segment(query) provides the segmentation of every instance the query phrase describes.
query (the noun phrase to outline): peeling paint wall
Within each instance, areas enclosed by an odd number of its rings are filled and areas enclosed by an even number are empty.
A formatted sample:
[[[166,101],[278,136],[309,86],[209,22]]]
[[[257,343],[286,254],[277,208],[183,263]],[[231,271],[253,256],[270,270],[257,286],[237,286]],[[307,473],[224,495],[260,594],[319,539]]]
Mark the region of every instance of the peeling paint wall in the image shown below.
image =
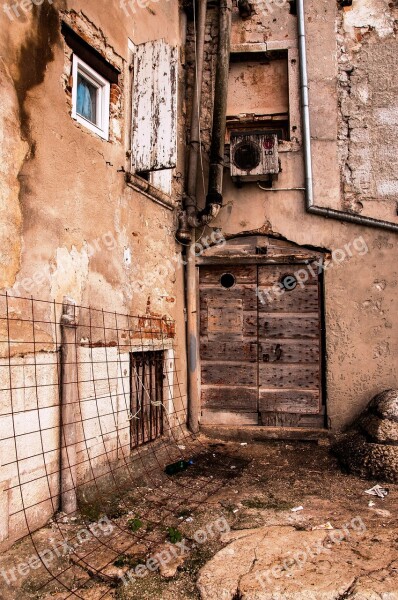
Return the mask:
[[[131,101],[128,40],[138,43],[160,37],[180,48],[183,40],[177,3],[172,1],[126,13],[115,0],[113,7],[100,8],[96,1],[66,3],[61,0],[50,5],[46,2],[10,22],[5,14],[1,15],[3,36],[0,45],[2,60],[2,80],[6,101],[1,108],[3,145],[1,167],[6,177],[1,189],[2,222],[4,264],[9,264],[9,275],[4,270],[2,290],[17,294],[59,301],[66,292],[78,302],[139,313],[147,311],[148,301],[154,313],[177,317],[173,307],[165,298],[176,297],[183,275],[158,266],[167,260],[173,265],[182,248],[174,241],[175,214],[126,184],[124,170],[129,166],[125,155],[129,148]],[[111,134],[109,142],[103,141],[71,118],[71,52],[60,33],[61,19],[67,23],[94,48],[121,71],[118,89],[111,89]],[[181,172],[181,162],[175,170]],[[126,249],[131,258],[126,260]]]
[[[0,278],[0,287],[12,286],[20,266],[20,258],[22,242],[21,235],[22,214],[19,201],[20,185],[18,175],[24,161],[28,148],[27,144],[18,136],[19,128],[19,112],[16,91],[9,71],[3,60],[0,59],[0,83],[2,91],[2,101],[0,107],[0,174],[2,182],[0,188],[0,261],[2,266]]]
[[[148,317],[167,317],[175,322],[171,332],[174,338],[180,389],[170,388],[178,396],[174,409],[181,410],[185,401],[185,334],[183,276],[181,265],[181,246],[175,241],[176,212],[181,196],[184,167],[183,120],[178,123],[177,167],[173,171],[170,195],[166,206],[155,196],[126,183],[126,172],[130,166],[131,99],[130,40],[134,45],[160,39],[178,49],[179,88],[183,82],[184,22],[176,0],[163,1],[134,9],[115,0],[103,4],[94,0],[45,0],[40,7],[24,2],[19,14],[0,12],[0,81],[2,92],[0,111],[0,293],[61,303],[65,294],[84,306]],[[71,118],[72,52],[61,33],[61,21],[66,23],[107,61],[120,71],[118,85],[112,83],[110,93],[110,140],[105,141]],[[45,355],[48,372],[39,374],[43,381],[57,382],[41,405],[19,404],[19,427],[26,430],[27,436],[19,449],[18,459],[27,459],[35,448],[39,410],[52,406],[51,415],[43,414],[50,430],[42,437],[54,453],[54,479],[51,483],[54,499],[58,492],[59,462],[58,431],[54,424],[60,420],[56,341],[50,326],[38,325],[37,362]],[[7,515],[18,510],[18,502],[10,488],[16,480],[16,457],[10,454],[9,435],[10,428],[9,401],[3,396],[0,403],[0,502],[4,511],[0,524],[0,541],[7,545],[27,533],[22,512],[8,520]],[[31,309],[21,301],[18,309],[9,313],[13,319],[11,336],[18,342],[10,348],[15,365],[14,381],[23,381],[34,359],[31,350],[31,333],[26,317]],[[23,465],[37,475],[37,486],[32,486],[32,502],[39,501],[46,487],[42,463]],[[32,516],[30,524],[42,525],[52,514],[54,506],[47,502]],[[0,378],[4,376],[8,349],[4,343],[0,345]],[[36,315],[39,321],[49,320],[51,304],[42,304]],[[7,338],[6,323],[2,318],[0,325],[3,340]],[[1,380],[0,387],[6,388],[11,386]]]
[[[342,11],[339,22],[338,37],[340,43],[338,60],[339,64],[339,84],[338,89],[341,112],[339,126],[339,143],[345,206],[350,209],[361,214],[376,216],[380,210],[380,200],[384,201],[385,219],[397,214],[398,188],[398,145],[396,132],[398,123],[398,59],[396,34],[398,30],[398,6],[388,1],[379,0],[378,2],[357,2],[348,10]]]

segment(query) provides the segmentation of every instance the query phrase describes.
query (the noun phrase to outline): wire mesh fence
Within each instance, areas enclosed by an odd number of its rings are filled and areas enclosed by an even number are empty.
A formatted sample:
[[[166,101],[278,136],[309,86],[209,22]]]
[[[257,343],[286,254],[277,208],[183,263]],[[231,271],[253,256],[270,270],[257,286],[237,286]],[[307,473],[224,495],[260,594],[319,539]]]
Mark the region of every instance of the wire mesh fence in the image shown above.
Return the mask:
[[[0,294],[0,549],[7,550],[6,558],[0,564],[0,593],[6,588],[5,598],[20,598],[21,578],[27,598],[96,598],[113,597],[113,591],[120,583],[120,570],[164,541],[165,531],[176,523],[180,512],[204,503],[222,484],[221,478],[204,477],[200,469],[191,478],[167,477],[164,466],[206,453],[200,442],[186,430],[186,399],[180,384],[182,362],[176,354],[174,321],[164,317],[136,316],[78,306],[66,298],[63,304]]]

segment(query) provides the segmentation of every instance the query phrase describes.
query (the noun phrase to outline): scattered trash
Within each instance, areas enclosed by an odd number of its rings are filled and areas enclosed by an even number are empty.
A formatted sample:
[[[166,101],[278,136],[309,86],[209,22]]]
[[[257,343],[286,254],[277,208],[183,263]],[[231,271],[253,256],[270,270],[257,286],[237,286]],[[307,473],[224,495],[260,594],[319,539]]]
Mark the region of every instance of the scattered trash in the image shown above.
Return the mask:
[[[379,516],[384,518],[388,518],[391,517],[391,513],[390,511],[376,508],[374,508],[371,510]]]
[[[180,450],[184,450],[187,448],[183,445],[178,445],[178,447]]]
[[[368,504],[369,507],[374,507],[376,504],[374,501],[370,500]]]
[[[239,511],[238,507],[237,509],[233,509],[233,513],[237,513]]]
[[[165,471],[166,475],[173,475],[179,472],[186,470],[190,466],[194,464],[192,460],[184,461],[186,460],[182,460],[177,462],[166,466]]]
[[[291,512],[298,512],[304,510],[304,507],[302,506],[297,506],[299,507],[295,507],[291,509]]]
[[[246,446],[249,444],[245,442],[240,444],[242,446]]]
[[[237,466],[233,465],[229,468],[234,469],[236,469],[236,467]]]
[[[334,529],[333,525],[329,522],[327,522],[327,523],[313,527],[312,530],[312,531],[319,530],[334,530]]]
[[[193,522],[193,518],[191,517],[189,517],[185,519],[185,522],[189,523]]]
[[[388,495],[389,491],[388,489],[384,488],[377,484],[372,488],[368,489],[370,490],[365,490],[365,493],[371,495],[376,496],[382,499]]]

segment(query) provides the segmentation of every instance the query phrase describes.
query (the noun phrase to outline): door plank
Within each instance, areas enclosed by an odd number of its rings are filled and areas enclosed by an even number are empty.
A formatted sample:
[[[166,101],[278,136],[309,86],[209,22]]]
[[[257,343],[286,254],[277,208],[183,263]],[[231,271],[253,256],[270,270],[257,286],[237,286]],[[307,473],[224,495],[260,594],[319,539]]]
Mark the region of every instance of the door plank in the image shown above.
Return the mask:
[[[258,425],[259,419],[258,411],[251,413],[245,413],[239,412],[202,409],[201,424],[206,425],[237,425],[241,426],[246,425]]]
[[[257,386],[253,387],[235,386],[202,386],[202,406],[210,409],[214,409],[247,412],[257,412],[258,404],[258,390]]]
[[[302,285],[305,287],[313,285],[318,285],[318,277],[316,274],[316,269],[314,269],[315,276],[312,274],[306,265],[291,265],[288,264],[284,265],[272,265],[260,266],[258,269],[258,286],[272,286],[275,284],[279,283],[282,278],[287,275],[294,275],[300,281],[302,281]],[[305,277],[309,277],[305,282]]]
[[[309,391],[303,390],[297,391],[272,391],[260,389],[259,404],[259,408],[260,412],[270,412],[305,413],[319,413],[321,408],[320,401],[320,394],[318,390],[314,391]]]
[[[314,285],[310,285],[303,288],[297,287],[291,291],[285,291],[281,294],[274,292],[272,287],[267,287],[263,286],[259,288],[258,297],[258,308],[260,313],[268,312],[281,312],[300,313],[317,312],[319,307],[318,286]]]
[[[244,339],[239,343],[235,343],[232,341],[218,340],[208,340],[205,338],[201,338],[201,359],[206,361],[219,360],[234,361],[253,362],[257,362],[257,342],[252,340],[251,338]]]
[[[220,287],[209,286],[207,287],[201,286],[200,297],[201,309],[210,306],[224,306],[225,302],[229,302],[233,300],[241,300],[242,304],[243,310],[257,310],[257,302],[256,287],[252,284],[240,284],[233,287],[234,288],[227,289]]]
[[[292,339],[296,339],[319,338],[320,332],[319,316],[313,314],[304,316],[292,316],[288,314],[284,315],[272,315],[261,313],[259,315],[259,335],[260,341],[271,338]]]
[[[199,271],[199,280],[200,284],[210,283],[214,283],[222,287],[220,283],[220,277],[225,273],[232,273],[236,280],[236,284],[252,283],[257,284],[257,267],[254,265],[248,265],[234,266],[222,265],[224,266],[205,267],[201,267]]]
[[[277,363],[281,364],[292,363],[318,363],[320,355],[319,341],[315,339],[301,340],[276,340],[262,341],[259,345],[259,359],[260,363]]]
[[[243,338],[254,337],[253,341],[257,339],[257,311],[243,311],[243,325],[242,336]],[[200,331],[202,338],[206,338],[209,334],[208,327],[208,313],[207,309],[201,309],[200,312]],[[228,340],[229,337],[234,337],[235,334],[231,333],[227,331],[222,334],[224,339]]]
[[[292,427],[315,428],[323,428],[325,424],[325,419],[324,415],[309,415],[289,413],[275,413],[260,412],[261,416],[260,421],[263,426],[274,427]]]
[[[240,386],[253,386],[257,384],[257,365],[252,363],[244,363],[222,362],[214,361],[210,362],[202,361],[202,384],[224,384]]]
[[[319,364],[312,364],[300,365],[302,364],[288,365],[278,364],[278,365],[267,363],[269,364],[260,363],[259,368],[259,385],[264,388],[271,389],[288,389],[292,390],[309,389],[315,390],[319,389]]]

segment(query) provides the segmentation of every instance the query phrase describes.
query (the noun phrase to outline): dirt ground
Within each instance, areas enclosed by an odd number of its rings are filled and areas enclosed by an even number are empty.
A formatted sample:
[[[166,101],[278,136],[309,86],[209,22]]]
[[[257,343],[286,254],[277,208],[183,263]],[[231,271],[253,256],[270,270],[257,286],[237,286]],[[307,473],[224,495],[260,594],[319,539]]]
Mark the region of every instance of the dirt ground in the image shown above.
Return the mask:
[[[326,535],[331,527],[339,531],[352,522],[364,524],[345,544],[350,553],[334,553],[333,570],[338,569],[341,578],[355,567],[357,576],[373,572],[372,561],[377,556],[388,569],[381,578],[389,581],[374,598],[394,599],[390,594],[391,581],[398,573],[397,485],[384,485],[390,491],[384,500],[363,493],[377,483],[342,473],[329,447],[312,442],[302,443],[271,442],[245,444],[202,439],[201,448],[192,459],[194,464],[185,471],[169,477],[160,472],[149,481],[141,481],[121,496],[113,495],[107,506],[91,507],[92,515],[87,512],[77,519],[60,519],[19,544],[0,559],[0,597],[5,600],[23,599],[58,600],[69,598],[131,600],[181,600],[223,597],[216,590],[212,596],[197,586],[198,576],[203,577],[203,569],[223,548],[242,535],[240,531],[257,530],[267,534],[267,528],[275,534],[275,527],[280,527],[279,543],[296,531]],[[77,531],[98,520],[101,512],[112,522],[112,533],[103,532],[92,540],[75,543],[73,553],[53,559],[47,570],[40,567],[12,580],[9,569],[62,536],[70,541],[76,537]],[[268,597],[231,589],[226,586],[224,599],[233,600]],[[159,556],[153,571],[142,566],[150,559]],[[316,564],[312,576],[318,577]],[[301,598],[298,594],[286,597]],[[211,570],[205,577],[212,578]],[[328,578],[327,568],[323,576]],[[337,597],[352,597],[348,594]]]

